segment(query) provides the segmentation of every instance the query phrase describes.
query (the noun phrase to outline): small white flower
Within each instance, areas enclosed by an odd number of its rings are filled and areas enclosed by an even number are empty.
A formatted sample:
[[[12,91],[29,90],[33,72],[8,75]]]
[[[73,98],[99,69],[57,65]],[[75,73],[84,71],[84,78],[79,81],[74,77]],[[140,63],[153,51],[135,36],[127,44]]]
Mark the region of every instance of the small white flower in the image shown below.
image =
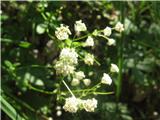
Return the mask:
[[[56,113],[57,116],[61,116],[62,115],[62,111],[60,110],[59,109]]]
[[[83,82],[85,86],[89,86],[91,84],[91,80],[89,79],[83,79]]]
[[[90,36],[89,35],[84,45],[85,46],[94,46],[94,41],[92,37]]]
[[[115,26],[115,30],[119,32],[125,31],[124,30],[124,25],[120,22],[118,22]]]
[[[76,32],[86,31],[87,29],[85,24],[81,22],[83,21],[81,20],[78,21],[77,20],[74,26]]]
[[[57,110],[61,110],[61,106],[57,106],[56,109]]]
[[[73,78],[72,82],[71,80],[71,85],[74,86],[76,86],[80,84],[80,80],[75,78]]]
[[[85,64],[89,65],[93,65],[94,61],[94,55],[89,53],[87,55],[86,53],[84,60]]]
[[[106,84],[111,85],[112,81],[112,80],[108,74],[104,73],[103,74],[103,78],[102,76],[101,82],[102,84]]]
[[[55,33],[56,37],[60,40],[63,40],[68,39],[69,35],[71,35],[71,33],[68,26],[63,26],[65,25],[61,24],[60,27],[57,27]]]
[[[63,107],[64,110],[72,113],[76,113],[78,109],[78,102],[76,98],[74,97],[68,97],[70,98],[66,98],[65,105]]]
[[[94,112],[95,108],[97,108],[97,103],[98,103],[96,99],[94,98],[90,99],[88,99],[83,101],[83,105],[84,109],[88,112]]]
[[[104,35],[106,36],[110,36],[112,32],[112,29],[110,27],[106,27],[103,31]]]
[[[53,118],[52,117],[48,117],[48,119],[46,120],[53,120]]]
[[[113,72],[117,72],[118,74],[119,70],[119,69],[117,65],[115,64],[111,64],[111,66],[110,71]]]
[[[107,43],[109,46],[116,45],[116,41],[114,39],[110,38],[109,38]]]
[[[83,71],[78,71],[80,72],[75,72],[75,73],[74,77],[79,80],[83,79],[84,77],[85,79],[85,75]]]

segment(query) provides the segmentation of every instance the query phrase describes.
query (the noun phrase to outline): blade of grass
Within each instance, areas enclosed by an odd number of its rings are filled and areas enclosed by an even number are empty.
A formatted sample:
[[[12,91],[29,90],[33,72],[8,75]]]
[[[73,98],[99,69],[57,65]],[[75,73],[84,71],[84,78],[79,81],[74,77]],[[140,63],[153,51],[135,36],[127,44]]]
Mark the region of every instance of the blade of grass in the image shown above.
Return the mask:
[[[1,95],[0,97],[1,105],[1,109],[13,120],[26,120],[20,116],[16,111],[13,106],[8,103]]]

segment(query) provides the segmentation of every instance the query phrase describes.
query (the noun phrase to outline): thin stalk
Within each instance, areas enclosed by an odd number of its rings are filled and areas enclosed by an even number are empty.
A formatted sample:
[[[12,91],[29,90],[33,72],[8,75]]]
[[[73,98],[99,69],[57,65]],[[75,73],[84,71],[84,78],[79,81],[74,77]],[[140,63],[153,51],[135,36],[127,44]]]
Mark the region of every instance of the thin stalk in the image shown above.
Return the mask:
[[[63,83],[66,87],[73,97],[75,97],[75,96],[68,86],[64,80],[62,80]]]
[[[94,92],[95,95],[107,95],[114,94],[114,92]]]
[[[56,94],[56,92],[54,91],[47,91],[36,88],[30,85],[27,86],[30,88],[30,89],[35,91],[38,92],[45,94],[50,94],[48,95]]]
[[[117,103],[119,101],[121,93],[122,81],[122,75],[123,61],[123,43],[124,37],[122,33],[120,34],[122,34],[122,38],[119,42],[119,44],[118,48],[119,46],[118,51],[118,63],[119,69],[118,78],[116,79],[118,79],[116,91],[116,97]],[[124,8],[125,4],[123,3],[121,3],[121,7],[122,15],[120,19],[123,23],[124,21]]]

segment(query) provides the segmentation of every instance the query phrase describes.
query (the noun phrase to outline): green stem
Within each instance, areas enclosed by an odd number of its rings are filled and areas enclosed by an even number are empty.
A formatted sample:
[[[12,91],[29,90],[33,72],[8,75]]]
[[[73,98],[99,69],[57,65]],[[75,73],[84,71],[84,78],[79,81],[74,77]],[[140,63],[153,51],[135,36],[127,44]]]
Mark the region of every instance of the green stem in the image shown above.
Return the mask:
[[[116,79],[118,79],[116,91],[116,97],[117,103],[119,101],[121,92],[122,82],[122,75],[123,61],[123,41],[124,37],[122,33],[122,38],[119,42],[119,44],[118,48],[119,46],[118,51],[118,61],[119,71],[118,78]],[[121,10],[122,12],[121,21],[124,22],[124,7],[123,9],[124,5],[123,4],[125,3],[121,3]]]
[[[85,35],[81,37],[74,39],[73,40],[73,41],[77,41],[85,38],[89,36],[90,35],[92,34],[88,34],[86,35]]]
[[[56,92],[54,91],[47,91],[39,89],[34,87],[29,84],[28,85],[28,86],[30,89],[35,91],[38,92],[46,94],[51,94],[49,95],[56,94]]]
[[[94,92],[95,95],[107,95],[114,94],[114,92]]]

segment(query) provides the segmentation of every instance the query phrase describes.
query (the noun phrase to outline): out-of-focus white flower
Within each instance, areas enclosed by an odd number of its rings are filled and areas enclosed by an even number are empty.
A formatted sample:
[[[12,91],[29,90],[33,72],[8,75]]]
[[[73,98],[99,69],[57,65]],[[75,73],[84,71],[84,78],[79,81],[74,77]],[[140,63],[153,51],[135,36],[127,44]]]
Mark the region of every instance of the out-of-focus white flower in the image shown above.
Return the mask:
[[[94,41],[92,37],[90,36],[88,36],[87,40],[85,42],[84,46],[94,46]]]
[[[61,60],[59,61],[57,61],[54,67],[56,69],[56,73],[59,74],[61,74],[65,76],[71,74],[73,74],[75,70],[75,66],[71,64],[69,64],[65,61]]]
[[[89,79],[83,79],[83,82],[85,86],[89,86],[91,84],[91,80]]]
[[[53,118],[52,117],[48,117],[48,119],[46,120],[53,120]]]
[[[93,65],[94,61],[94,55],[89,53],[87,55],[86,53],[84,60],[85,64],[89,65]]]
[[[109,27],[106,27],[103,31],[104,35],[109,36],[111,35],[112,31],[113,30]]]
[[[61,110],[61,106],[56,106],[56,110]]]
[[[115,26],[115,30],[119,32],[125,31],[124,30],[124,25],[120,22],[118,22]]]
[[[70,98],[66,98],[65,105],[63,107],[64,110],[72,113],[76,113],[78,109],[78,102],[76,98],[74,97],[68,97]]]
[[[61,24],[60,27],[57,27],[55,33],[56,37],[60,40],[63,40],[68,39],[69,35],[71,35],[71,33],[68,26],[63,26],[65,25]]]
[[[61,61],[62,59],[71,63],[72,64],[77,64],[78,62],[77,57],[78,59],[78,55],[75,50],[76,49],[70,48],[63,48],[60,54],[60,57]]]
[[[59,109],[56,113],[57,116],[61,116],[62,115],[62,111],[60,110]]]
[[[94,112],[95,108],[97,108],[97,103],[98,103],[96,99],[94,98],[90,99],[88,99],[83,101],[83,105],[84,109],[88,112]]]
[[[111,66],[110,71],[113,72],[117,72],[118,74],[119,70],[119,69],[117,65],[115,64],[111,64]]]
[[[82,24],[82,20],[79,20],[78,22],[77,20],[74,26],[76,32],[86,31],[87,29],[86,25],[83,23]]]
[[[107,43],[109,46],[116,45],[116,41],[114,39],[110,38],[109,38]]]
[[[103,74],[103,78],[102,76],[101,82],[102,84],[106,84],[111,85],[112,81],[112,80],[108,74],[104,73]]]
[[[84,77],[85,79],[85,75],[83,71],[77,71],[79,72],[75,72],[74,77],[79,80],[83,79]]]
[[[76,86],[80,84],[80,80],[75,78],[73,78],[71,82],[72,87],[73,86]]]

